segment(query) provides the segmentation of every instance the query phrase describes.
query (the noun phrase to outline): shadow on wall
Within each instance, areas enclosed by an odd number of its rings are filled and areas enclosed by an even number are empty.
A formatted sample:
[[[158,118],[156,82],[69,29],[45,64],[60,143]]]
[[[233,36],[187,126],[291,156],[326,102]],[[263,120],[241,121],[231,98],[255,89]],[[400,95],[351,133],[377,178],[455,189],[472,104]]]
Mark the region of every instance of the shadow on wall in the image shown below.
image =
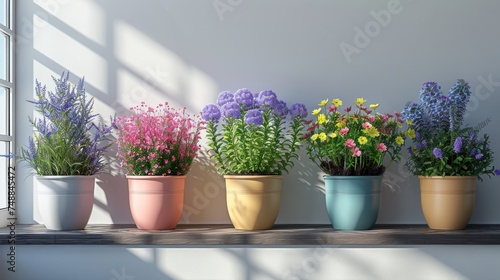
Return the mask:
[[[0,264],[1,275],[8,275],[11,280],[22,279],[107,279],[111,280],[154,279],[214,279],[249,280],[258,279],[281,280],[312,279],[443,279],[496,279],[499,269],[495,262],[500,256],[497,246],[421,246],[414,248],[353,248],[337,246],[318,246],[310,248],[297,247],[220,247],[188,248],[148,246],[136,247],[129,247],[118,245],[101,245],[97,246],[73,245],[53,246],[49,247],[25,245],[17,248],[17,264],[15,273],[8,271],[6,263]],[[471,268],[469,256],[474,256],[476,261]]]

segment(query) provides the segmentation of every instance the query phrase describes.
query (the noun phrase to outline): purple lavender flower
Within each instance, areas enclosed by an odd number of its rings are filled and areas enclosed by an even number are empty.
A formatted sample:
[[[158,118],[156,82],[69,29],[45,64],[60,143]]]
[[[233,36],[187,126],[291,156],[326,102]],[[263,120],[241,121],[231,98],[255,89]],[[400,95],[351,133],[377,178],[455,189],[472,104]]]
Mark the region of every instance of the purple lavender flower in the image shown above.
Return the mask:
[[[254,97],[250,90],[247,89],[247,88],[243,88],[237,90],[234,95],[234,100],[238,103],[242,105],[243,105],[244,108],[249,108],[253,106],[254,104]]]
[[[500,176],[500,170],[499,169],[495,169],[494,172],[494,173],[496,176]]]
[[[37,99],[29,102],[35,105],[35,109],[42,117],[29,120],[36,130],[35,137],[30,137],[28,147],[21,150],[21,157],[28,162],[38,175],[92,175],[100,171],[104,165],[103,158],[105,150],[112,144],[102,144],[109,141],[108,137],[111,133],[112,126],[97,126],[93,119],[99,115],[91,113],[95,99],[86,97],[84,85],[84,78],[80,79],[76,86],[72,86],[69,80],[69,72],[63,73],[59,78],[51,77],[56,85],[54,91],[49,91],[37,81],[35,88]],[[74,152],[66,162],[49,163],[45,164],[43,160],[70,150]],[[51,146],[54,142],[56,146]]]
[[[221,113],[217,105],[213,104],[207,104],[202,110],[201,117],[206,121],[213,121],[217,123],[219,120],[221,116]]]
[[[223,91],[218,95],[217,104],[221,107],[222,107],[226,104],[234,101],[234,95],[229,91]]]
[[[423,84],[423,85],[419,95],[420,95],[420,99],[422,104],[435,104],[439,98],[442,94],[440,90],[441,90],[441,87],[435,82],[427,82]]]
[[[455,139],[453,151],[456,153],[459,153],[462,147],[462,137],[458,137]]]
[[[476,136],[475,133],[471,132],[473,133],[470,133],[469,138],[470,141],[475,141]]]
[[[248,111],[247,111],[244,117],[245,124],[252,125],[258,126],[263,124],[263,117],[261,111],[258,109],[252,109]]]
[[[241,109],[239,105],[236,102],[232,101],[234,102],[229,102],[223,105],[221,109],[222,109],[222,114],[226,117],[240,118],[241,116]]]
[[[279,101],[275,104],[273,112],[276,114],[281,116],[284,117],[288,114],[289,110],[284,101],[278,100]]]
[[[477,148],[472,148],[470,154],[473,156],[477,154]]]
[[[455,130],[459,128],[462,124],[463,120],[463,116],[467,108],[467,104],[469,101],[471,93],[470,89],[470,85],[462,79],[459,79],[453,87],[449,91],[448,96],[450,100],[450,103],[452,110],[450,118],[450,129]]]
[[[277,96],[273,91],[269,90],[265,90],[260,92],[256,100],[257,104],[258,105],[262,107],[269,107],[274,108],[275,104],[278,102],[277,97]]]
[[[433,149],[433,154],[436,158],[441,159],[443,156],[442,150],[441,149],[436,147],[436,148]]]
[[[306,106],[302,103],[294,103],[290,108],[290,113],[292,117],[298,116],[301,118],[306,118],[308,114]]]
[[[479,153],[475,155],[475,157],[478,161],[479,160],[483,158],[483,154],[481,153]]]

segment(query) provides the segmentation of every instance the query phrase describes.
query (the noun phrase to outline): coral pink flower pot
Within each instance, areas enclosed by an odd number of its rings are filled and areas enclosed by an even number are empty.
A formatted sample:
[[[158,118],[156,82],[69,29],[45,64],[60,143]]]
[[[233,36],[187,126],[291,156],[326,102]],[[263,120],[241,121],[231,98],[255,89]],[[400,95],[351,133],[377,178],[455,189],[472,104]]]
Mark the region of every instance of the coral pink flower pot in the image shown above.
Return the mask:
[[[127,176],[129,191],[129,200],[131,213],[137,228],[145,230],[158,230],[175,229],[182,215],[184,200],[184,189],[186,176]]]

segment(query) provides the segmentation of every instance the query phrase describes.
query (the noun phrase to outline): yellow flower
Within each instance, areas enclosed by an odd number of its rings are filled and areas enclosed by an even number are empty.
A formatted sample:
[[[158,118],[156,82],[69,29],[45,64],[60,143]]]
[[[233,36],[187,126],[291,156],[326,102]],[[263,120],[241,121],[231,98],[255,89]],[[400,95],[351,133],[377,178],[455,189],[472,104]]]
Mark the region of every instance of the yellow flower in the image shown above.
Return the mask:
[[[376,127],[372,127],[374,126],[371,127],[367,129],[364,129],[363,132],[364,133],[370,137],[375,138],[373,137],[378,137],[380,134]]]
[[[345,123],[341,121],[340,121],[338,122],[337,122],[335,126],[340,129],[341,127],[342,129],[345,125]]]
[[[319,114],[317,118],[317,123],[320,124],[320,125],[325,123],[326,121],[326,116],[323,114]]]
[[[407,130],[407,134],[410,138],[414,139],[416,136],[416,134],[415,130],[411,129],[409,129]]]
[[[368,141],[368,139],[366,137],[362,136],[361,135],[358,139],[358,143],[362,145],[366,144]]]
[[[320,108],[316,109],[312,111],[312,115],[316,115],[320,113],[322,109],[323,108]]]
[[[329,133],[328,136],[328,137],[332,138],[336,138],[337,136],[337,134],[332,132],[333,133]]]
[[[324,99],[326,100],[322,100],[319,104],[319,106],[324,106],[328,103],[328,99]]]
[[[402,128],[402,124],[398,122],[397,125],[398,128]]]
[[[320,136],[318,136],[321,141],[325,141],[327,139],[327,135],[323,132],[322,132],[318,135]]]
[[[338,108],[338,107],[342,106],[342,101],[339,99],[337,98],[333,100],[332,103],[334,106]]]
[[[317,134],[315,134],[311,136],[311,139],[314,141],[318,139],[319,135]]]
[[[373,109],[377,109],[379,106],[378,102],[377,104],[370,104],[369,107]]]
[[[355,102],[357,106],[358,105],[363,105],[364,101],[365,102],[367,101],[363,98],[357,98]]]
[[[397,144],[399,145],[403,145],[404,143],[404,139],[400,136],[399,136],[395,139]]]
[[[407,119],[406,120],[406,124],[410,126],[413,125],[412,121]]]

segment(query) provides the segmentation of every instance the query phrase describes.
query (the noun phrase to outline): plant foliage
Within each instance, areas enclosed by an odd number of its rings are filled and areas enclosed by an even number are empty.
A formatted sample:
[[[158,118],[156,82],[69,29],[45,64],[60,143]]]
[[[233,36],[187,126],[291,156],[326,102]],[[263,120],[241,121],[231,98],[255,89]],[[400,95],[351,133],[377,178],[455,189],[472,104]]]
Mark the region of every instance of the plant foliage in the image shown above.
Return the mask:
[[[263,91],[258,94],[254,94],[244,88],[238,90],[234,94],[227,91],[219,93],[218,104],[208,104],[203,108],[202,116],[207,122],[207,137],[210,155],[220,173],[226,175],[281,175],[283,171],[288,172],[288,169],[293,167],[293,160],[298,158],[297,154],[303,134],[303,118],[307,116],[307,109],[303,103],[295,103],[289,109],[284,101],[278,100],[277,95],[269,90]]]
[[[380,104],[372,104],[367,107],[363,105],[367,100],[358,97],[354,103],[355,109],[349,106],[342,109],[343,102],[339,99],[334,99],[330,104],[328,99],[320,101],[318,108],[311,113],[316,116],[316,120],[311,120],[305,138],[307,145],[307,152],[311,160],[320,167],[322,171],[331,176],[340,175],[344,176],[375,175],[381,175],[385,171],[384,158],[389,155],[390,163],[400,160],[400,152],[405,140],[405,133],[398,130],[402,127],[401,115],[397,112],[393,115],[385,113],[383,114],[375,112]]]
[[[192,116],[186,113],[186,108],[173,108],[166,102],[153,108],[143,102],[139,105],[131,108],[136,113],[131,116],[124,116],[116,119],[115,124],[119,131],[117,156],[121,159],[121,166],[126,170],[127,175],[144,176],[153,176],[184,175],[188,173],[199,148],[198,142],[200,137],[200,131],[204,126],[199,116]]]
[[[466,81],[459,79],[446,95],[442,94],[440,86],[434,82],[424,83],[420,93],[420,104],[409,102],[401,113],[409,126],[407,132],[414,141],[408,150],[410,155],[407,165],[409,171],[415,175],[430,176],[476,176],[480,179],[482,174],[493,175],[499,175],[500,171],[493,168],[493,153],[490,147],[488,134],[480,135],[480,130],[490,123],[489,118],[474,127],[463,125],[464,117],[467,111],[467,105],[471,96],[470,86]]]
[[[29,138],[29,146],[22,149],[21,158],[29,163],[38,175],[93,175],[102,170],[104,166],[104,154],[106,150],[112,143],[108,138],[111,133],[112,126],[101,124],[95,125],[94,120],[98,115],[92,113],[94,98],[87,98],[84,86],[84,78],[80,79],[78,85],[72,85],[69,81],[69,71],[66,75],[63,71],[60,78],[52,77],[56,86],[53,92],[46,90],[46,86],[37,81],[35,87],[37,99],[29,102],[35,105],[35,110],[41,117],[30,118],[30,122],[36,130],[33,136]]]

